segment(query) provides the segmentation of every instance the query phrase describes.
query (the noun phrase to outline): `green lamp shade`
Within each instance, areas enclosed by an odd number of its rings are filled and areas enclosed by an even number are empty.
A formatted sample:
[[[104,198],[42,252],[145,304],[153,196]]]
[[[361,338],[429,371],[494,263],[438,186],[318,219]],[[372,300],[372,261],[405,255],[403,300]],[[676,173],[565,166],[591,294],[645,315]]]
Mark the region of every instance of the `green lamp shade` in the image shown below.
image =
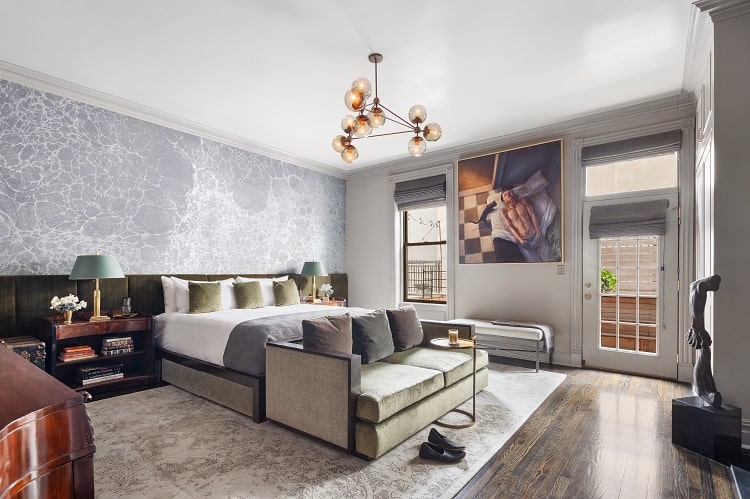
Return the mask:
[[[304,263],[301,273],[301,275],[306,276],[323,276],[328,275],[322,263],[315,261],[310,261]]]
[[[69,277],[70,280],[78,280],[108,278],[125,278],[124,274],[115,256],[107,255],[81,255],[77,257]]]

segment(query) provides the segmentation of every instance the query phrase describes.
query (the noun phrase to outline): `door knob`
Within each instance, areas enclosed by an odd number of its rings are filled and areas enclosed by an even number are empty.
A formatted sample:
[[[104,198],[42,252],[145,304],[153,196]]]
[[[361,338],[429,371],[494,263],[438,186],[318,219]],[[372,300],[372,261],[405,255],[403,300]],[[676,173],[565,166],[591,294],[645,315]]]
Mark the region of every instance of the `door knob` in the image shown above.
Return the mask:
[[[590,293],[586,293],[584,296],[585,300],[591,300],[592,296]]]

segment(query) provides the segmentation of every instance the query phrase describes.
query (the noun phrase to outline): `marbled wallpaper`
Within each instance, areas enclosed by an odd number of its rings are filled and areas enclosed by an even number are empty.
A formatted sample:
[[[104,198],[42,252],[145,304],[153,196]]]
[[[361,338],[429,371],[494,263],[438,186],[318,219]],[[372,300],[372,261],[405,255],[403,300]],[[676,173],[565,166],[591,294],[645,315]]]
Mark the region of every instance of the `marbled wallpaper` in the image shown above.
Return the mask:
[[[69,274],[77,254],[116,254],[125,273],[170,273],[299,272],[304,260],[322,260],[329,272],[343,272],[345,248],[345,180],[233,147],[0,79],[0,275]]]

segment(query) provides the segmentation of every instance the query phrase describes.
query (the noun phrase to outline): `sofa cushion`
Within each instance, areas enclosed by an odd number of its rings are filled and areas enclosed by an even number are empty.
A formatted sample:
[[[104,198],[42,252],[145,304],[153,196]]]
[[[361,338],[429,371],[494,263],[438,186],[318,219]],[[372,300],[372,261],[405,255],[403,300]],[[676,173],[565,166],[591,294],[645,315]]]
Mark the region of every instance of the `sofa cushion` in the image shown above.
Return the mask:
[[[395,351],[404,351],[421,344],[424,338],[423,330],[415,309],[412,304],[394,309],[387,309],[387,314],[388,320],[392,334]]]
[[[380,309],[368,313],[352,317],[352,330],[353,340],[352,353],[360,355],[362,364],[368,364],[377,361],[394,353],[394,346],[385,309]]]
[[[352,331],[350,315],[347,313],[342,315],[330,316],[312,319],[307,319],[302,321],[303,333],[303,347],[306,349],[310,348],[330,352],[332,351],[352,354]]]
[[[362,366],[361,375],[361,393],[358,398],[356,415],[359,419],[375,423],[382,421],[422,399],[441,390],[444,386],[443,375],[440,371],[407,365],[388,363],[382,361]]]
[[[444,381],[446,386],[451,385],[467,376],[471,376],[472,360],[472,349],[442,349],[423,347],[417,347],[403,352],[397,352],[383,359],[382,362],[414,366],[439,371],[444,374]],[[476,371],[488,366],[488,355],[486,351],[477,348]]]

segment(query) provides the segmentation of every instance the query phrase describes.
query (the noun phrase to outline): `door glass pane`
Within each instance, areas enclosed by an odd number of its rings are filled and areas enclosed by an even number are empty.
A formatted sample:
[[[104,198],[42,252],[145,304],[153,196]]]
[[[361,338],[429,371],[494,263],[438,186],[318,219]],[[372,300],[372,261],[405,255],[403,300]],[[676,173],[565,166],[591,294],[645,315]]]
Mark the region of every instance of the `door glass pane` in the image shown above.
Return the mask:
[[[658,313],[659,309],[658,300],[660,270],[659,257],[659,236],[639,236],[637,237],[603,238],[599,240],[599,253],[601,282],[599,334],[599,348],[644,354],[657,354]]]

